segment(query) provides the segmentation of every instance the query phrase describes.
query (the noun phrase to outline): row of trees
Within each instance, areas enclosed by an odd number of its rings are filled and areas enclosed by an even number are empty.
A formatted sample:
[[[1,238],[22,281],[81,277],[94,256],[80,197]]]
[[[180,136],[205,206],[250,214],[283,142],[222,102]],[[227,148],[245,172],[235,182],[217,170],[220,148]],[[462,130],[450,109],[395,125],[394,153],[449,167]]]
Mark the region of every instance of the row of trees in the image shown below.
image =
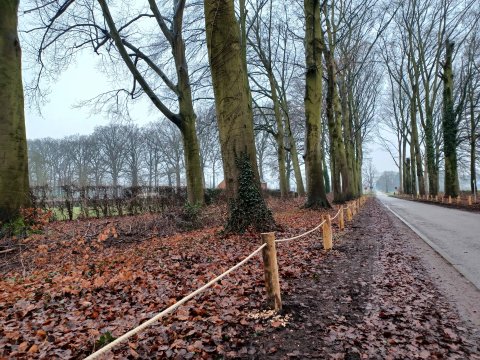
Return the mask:
[[[269,142],[273,145],[278,181],[282,195],[288,193],[290,176],[294,178],[298,192],[307,196],[306,207],[329,207],[326,192],[332,188],[335,202],[346,201],[361,194],[364,146],[377,119],[378,101],[388,79],[391,101],[384,106],[390,110],[384,121],[390,121],[398,139],[398,160],[403,184],[425,192],[422,150],[427,160],[429,191],[435,191],[436,174],[445,153],[449,171],[456,169],[451,143],[452,138],[458,139],[455,126],[464,111],[467,95],[455,99],[455,57],[478,32],[478,9],[475,1],[458,2],[451,0],[412,0],[395,2],[379,0],[290,0],[283,2],[268,0],[242,0],[190,2],[179,0],[160,2],[148,0],[143,5],[124,1],[86,0],[45,2],[38,0],[30,0],[24,11],[27,17],[24,46],[37,62],[38,75],[26,89],[28,95],[41,100],[46,79],[54,78],[73,61],[78,53],[90,51],[100,55],[105,72],[113,81],[112,90],[84,102],[95,110],[127,116],[130,104],[141,98],[147,98],[155,109],[172,124],[139,137],[144,140],[151,134],[158,139],[165,132],[174,134],[173,125],[181,136],[182,152],[171,165],[166,157],[176,157],[171,153],[162,155],[158,163],[146,160],[154,147],[140,146],[144,154],[124,151],[123,167],[110,160],[107,169],[104,161],[108,156],[105,142],[98,143],[104,168],[98,167],[99,175],[108,172],[112,182],[118,181],[119,173],[129,174],[132,184],[139,181],[139,161],[153,164],[146,173],[150,182],[162,175],[175,174],[183,161],[189,203],[203,204],[204,172],[207,163],[203,147],[196,109],[209,109],[215,99],[215,116],[227,196],[230,206],[230,230],[238,230],[252,224],[261,230],[273,221],[258,190],[265,151]],[[475,83],[467,80],[473,78],[478,65],[473,59],[465,74],[461,94],[471,92],[474,104],[478,92]],[[463,46],[446,46],[451,55],[442,63],[443,46],[447,38]],[[112,126],[97,129],[91,138],[95,138]],[[442,83],[445,90],[441,102],[438,94]],[[472,60],[478,53],[478,47],[472,45]],[[165,150],[165,140],[159,140],[159,151]],[[305,165],[305,184],[302,175],[302,153]],[[407,144],[411,160],[407,171]],[[136,148],[126,141],[124,148]],[[477,136],[471,141],[475,150]],[[437,140],[443,128],[443,140]],[[21,160],[17,153],[12,159]],[[449,173],[448,179],[457,178]],[[125,130],[122,135],[133,133]]]
[[[179,187],[185,185],[185,166],[181,132],[172,124],[165,121],[159,121],[140,127],[132,123],[123,124],[117,123],[97,127],[91,135],[75,135],[60,139],[38,139],[28,141],[30,185],[49,185],[53,187],[74,184],[82,187],[92,185],[126,185],[134,187],[141,185],[155,186],[166,185]],[[201,153],[201,162],[202,174],[211,173],[210,183],[203,179],[204,187],[214,187],[221,170],[221,161],[214,122],[201,122],[198,130]]]
[[[163,185],[180,187],[185,185],[185,167],[181,133],[174,125],[167,121],[161,120],[140,127],[133,122],[125,123],[118,122],[98,127],[89,135],[74,135],[59,139],[45,138],[28,141],[28,151],[30,184],[36,186],[48,185],[52,187],[67,185],[76,185],[80,187],[107,185],[125,185],[135,187],[140,185],[152,187]],[[215,118],[215,109],[212,108],[205,112],[200,112],[197,129],[200,148],[200,157],[204,188],[215,188],[222,179],[222,162]],[[275,162],[276,152],[273,137],[263,130],[256,130],[257,157],[261,179],[278,172]],[[291,161],[287,157],[287,183],[290,190]]]
[[[381,39],[381,54],[387,71],[388,87],[390,95],[385,104],[384,128],[390,130],[395,136],[394,142],[384,138],[384,145],[390,152],[398,168],[400,192],[437,195],[439,188],[439,171],[443,169],[445,176],[444,186],[446,195],[457,196],[459,191],[459,165],[469,170],[472,194],[476,192],[480,129],[480,48],[479,1],[424,0],[408,0],[400,3],[390,30]]]
[[[264,131],[273,137],[277,155],[278,177],[282,196],[289,190],[289,174],[293,172],[298,192],[303,195],[304,189],[299,152],[295,130],[298,126],[298,106],[305,106],[305,154],[308,206],[328,206],[324,182],[332,183],[335,201],[341,202],[359,195],[361,191],[362,146],[373,120],[381,68],[375,65],[373,56],[376,39],[372,42],[369,28],[384,32],[389,21],[379,1],[313,1],[280,3],[265,0],[239,1],[237,10],[232,0],[219,5],[204,1],[205,19],[204,33],[197,17],[199,4],[176,0],[169,4],[158,4],[153,0],[148,0],[148,9],[118,2],[108,3],[101,0],[97,2],[82,1],[46,4],[34,1],[26,12],[31,15],[31,40],[28,47],[34,53],[39,64],[39,76],[31,88],[38,97],[44,75],[53,76],[69,63],[79,50],[90,49],[104,56],[105,71],[120,80],[133,81],[133,87],[119,81],[120,87],[96,97],[89,102],[100,110],[110,103],[109,111],[125,112],[129,102],[146,95],[158,110],[181,131],[187,182],[190,203],[202,203],[204,182],[194,107],[195,97],[207,98],[211,94],[206,88],[213,88],[224,174],[232,210],[238,202],[242,158],[247,159],[253,174],[254,184],[260,179],[253,131]],[[136,181],[137,155],[132,152],[126,157],[132,182]],[[109,172],[113,182],[118,181],[119,165],[109,159]],[[207,39],[209,66],[203,61],[204,48],[200,45]],[[305,87],[305,104],[298,104],[298,94]],[[253,106],[260,120],[253,125]],[[128,77],[122,77],[120,69],[129,69]],[[211,73],[211,84],[204,79],[207,72]],[[261,145],[266,136],[259,136],[256,145]],[[157,33],[163,36],[159,45]],[[327,167],[331,168],[331,179],[328,175]]]

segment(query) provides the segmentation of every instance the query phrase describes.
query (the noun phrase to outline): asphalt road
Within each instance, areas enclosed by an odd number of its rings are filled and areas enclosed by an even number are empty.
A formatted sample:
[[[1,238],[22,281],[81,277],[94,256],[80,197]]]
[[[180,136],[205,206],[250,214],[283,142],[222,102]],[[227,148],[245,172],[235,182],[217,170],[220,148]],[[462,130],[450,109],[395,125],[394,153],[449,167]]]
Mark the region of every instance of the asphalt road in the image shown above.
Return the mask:
[[[480,290],[480,214],[421,203],[389,197],[381,193],[377,193],[378,197],[384,205],[388,207],[414,230],[417,234],[450,263],[462,274]]]

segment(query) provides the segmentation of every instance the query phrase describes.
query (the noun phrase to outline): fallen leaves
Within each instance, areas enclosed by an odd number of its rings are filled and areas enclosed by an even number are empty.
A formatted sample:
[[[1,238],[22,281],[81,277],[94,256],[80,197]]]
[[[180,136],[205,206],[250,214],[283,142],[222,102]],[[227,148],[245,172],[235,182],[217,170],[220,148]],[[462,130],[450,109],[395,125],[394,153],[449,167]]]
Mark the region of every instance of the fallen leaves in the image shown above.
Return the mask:
[[[399,238],[398,231],[378,205],[370,204],[362,211],[360,216],[342,239],[335,243],[336,253],[330,252],[323,262],[310,261],[310,268],[302,278],[282,279],[282,289],[287,285],[296,287],[290,296],[284,296],[284,307],[292,313],[292,319],[285,330],[279,326],[273,331],[250,337],[250,346],[256,349],[259,358],[269,358],[273,352],[278,359],[294,358],[351,359],[480,359],[480,351],[474,337],[462,326],[456,314],[434,285],[422,265],[422,256],[412,257],[411,238]]]
[[[54,358],[83,358],[100,345],[99,341],[106,332],[117,337],[150,318],[238,262],[257,247],[260,242],[259,235],[231,236],[224,238],[219,233],[220,227],[213,227],[161,237],[162,227],[154,217],[142,216],[150,222],[145,224],[146,229],[160,229],[157,236],[147,235],[148,240],[134,239],[135,229],[141,228],[134,217],[83,222],[51,223],[45,229],[45,235],[36,235],[25,240],[27,244],[37,244],[24,252],[24,259],[28,259],[29,275],[25,278],[15,270],[4,275],[0,285],[6,291],[0,292],[0,356],[16,357],[28,354],[33,357]],[[264,293],[262,261],[260,255],[211,288],[127,342],[114,349],[112,356],[138,358],[153,357],[209,358],[213,356],[235,357],[247,353],[245,334],[253,331],[262,332],[268,329],[282,328],[288,325],[289,317],[249,318],[246,314],[264,307]],[[282,244],[278,251],[284,277],[297,278],[308,268],[310,260],[322,258],[317,251],[312,253],[311,244],[305,248],[293,244]],[[300,233],[301,229],[289,227],[300,224],[307,230],[317,225],[318,213],[300,209],[294,204],[281,203],[280,221],[286,230],[282,237]],[[302,244],[317,243],[318,233],[302,240]],[[116,240],[122,246],[112,246]],[[122,242],[129,235],[129,242]],[[285,293],[291,290],[285,285]]]

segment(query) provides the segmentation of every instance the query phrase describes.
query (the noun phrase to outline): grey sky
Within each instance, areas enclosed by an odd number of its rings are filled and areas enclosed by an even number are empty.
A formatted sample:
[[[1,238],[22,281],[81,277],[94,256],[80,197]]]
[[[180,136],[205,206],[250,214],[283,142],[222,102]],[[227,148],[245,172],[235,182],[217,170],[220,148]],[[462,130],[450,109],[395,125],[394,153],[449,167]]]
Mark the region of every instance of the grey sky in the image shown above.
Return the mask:
[[[89,99],[100,93],[109,89],[110,84],[108,78],[98,69],[98,56],[88,53],[83,53],[67,70],[60,75],[58,81],[51,85],[47,103],[41,108],[42,114],[40,115],[37,110],[26,105],[26,121],[27,137],[31,139],[48,137],[59,138],[76,134],[90,134],[96,126],[107,124],[111,120],[104,114],[91,114],[90,108],[73,108],[78,102]],[[371,158],[379,173],[385,170],[396,170],[395,164],[388,153],[375,143],[370,143],[365,158]],[[137,124],[142,125],[158,119],[158,112],[152,111],[148,102],[144,101],[132,107],[131,116]],[[24,66],[24,81],[28,81],[34,72]]]

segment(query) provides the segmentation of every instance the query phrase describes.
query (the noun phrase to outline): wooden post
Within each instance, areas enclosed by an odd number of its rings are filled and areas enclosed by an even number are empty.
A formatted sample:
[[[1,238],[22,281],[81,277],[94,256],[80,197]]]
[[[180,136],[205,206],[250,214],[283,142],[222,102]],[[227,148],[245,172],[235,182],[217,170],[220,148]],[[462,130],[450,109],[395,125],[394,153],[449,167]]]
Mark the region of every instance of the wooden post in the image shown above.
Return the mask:
[[[352,212],[350,206],[347,206],[347,211],[346,213],[347,221],[350,221],[348,222],[352,221]]]
[[[472,204],[472,197],[470,194],[468,197],[468,205],[471,206]]]
[[[332,238],[331,218],[329,214],[327,214],[325,219],[325,223],[324,223],[322,228],[323,236],[323,245],[325,250],[331,250],[333,245]]]
[[[263,254],[264,269],[266,293],[267,293],[267,301],[269,306],[276,311],[282,310],[282,306],[279,281],[278,265],[276,253],[275,240],[275,234],[271,232],[269,233],[262,233],[261,235],[263,243],[268,244],[263,249],[262,256]]]
[[[344,209],[342,205],[341,204],[339,215],[339,227],[341,231],[343,231],[345,227],[344,216]]]

